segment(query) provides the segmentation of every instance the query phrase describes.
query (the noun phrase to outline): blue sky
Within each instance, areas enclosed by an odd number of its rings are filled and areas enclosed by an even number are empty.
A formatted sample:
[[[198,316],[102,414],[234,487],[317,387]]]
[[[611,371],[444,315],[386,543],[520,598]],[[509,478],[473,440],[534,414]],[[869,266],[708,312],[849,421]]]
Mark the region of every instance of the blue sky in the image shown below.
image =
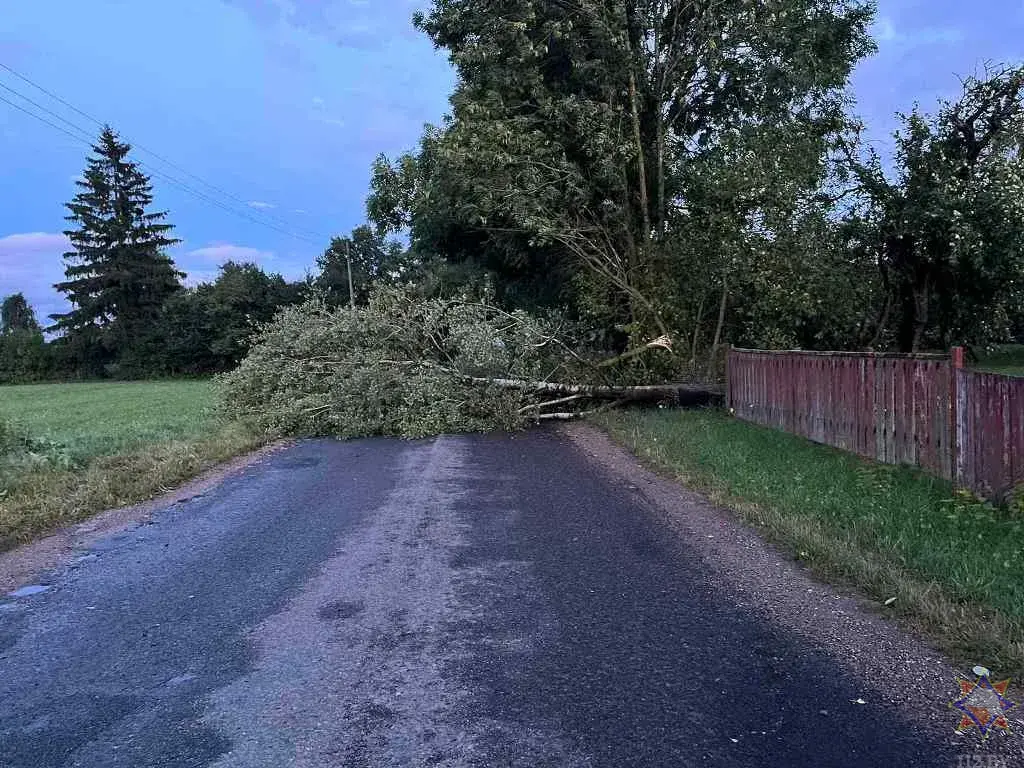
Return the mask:
[[[141,151],[137,158],[242,214],[238,215],[192,195],[159,176],[153,178],[158,207],[168,209],[183,241],[172,254],[193,282],[211,277],[225,259],[249,260],[292,278],[301,277],[330,237],[362,223],[371,160],[380,152],[392,155],[414,146],[424,123],[440,120],[454,79],[445,59],[411,26],[411,16],[424,0],[0,0],[0,61],[92,116],[111,123],[125,138],[175,163],[176,169]],[[893,113],[918,101],[929,108],[937,97],[955,95],[958,75],[976,70],[986,60],[1017,62],[1024,58],[1024,4],[1019,0],[880,0],[875,32],[881,51],[858,68],[852,84],[859,111],[882,150],[894,125]],[[73,180],[84,166],[85,145],[0,101],[0,296],[22,290],[42,317],[62,307],[50,285],[62,276],[64,204],[74,193]],[[3,87],[12,88],[92,133],[96,125],[0,68],[0,97],[40,113]],[[232,195],[229,199],[203,185],[205,181]],[[72,127],[45,113],[45,117],[73,133]],[[298,232],[306,239],[294,238],[271,227]]]

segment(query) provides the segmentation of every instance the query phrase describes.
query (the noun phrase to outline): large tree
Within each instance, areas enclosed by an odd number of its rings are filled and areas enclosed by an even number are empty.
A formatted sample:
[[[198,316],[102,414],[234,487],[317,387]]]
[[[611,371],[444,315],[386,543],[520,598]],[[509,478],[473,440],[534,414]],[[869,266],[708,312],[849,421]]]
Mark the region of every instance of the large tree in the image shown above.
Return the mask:
[[[23,294],[17,293],[5,297],[0,304],[0,383],[37,380],[47,374],[48,362],[43,335],[34,313]]]
[[[419,155],[376,165],[370,210],[385,227],[411,222],[413,239],[459,258],[480,258],[514,276],[533,276],[572,294],[573,300],[596,321],[617,322],[634,336],[688,330],[702,304],[714,303],[714,319],[751,254],[747,233],[773,238],[769,226],[792,229],[792,222],[774,214],[811,197],[825,183],[825,157],[832,139],[844,127],[843,90],[853,64],[872,48],[867,33],[872,5],[852,0],[438,0],[417,22],[438,46],[447,50],[459,76],[449,121],[426,135]],[[698,275],[681,263],[675,242],[705,240]],[[393,211],[402,205],[410,209],[409,217]]]
[[[38,332],[40,328],[32,308],[28,303],[22,293],[18,293],[6,296],[0,304],[0,334],[11,334],[21,331]]]
[[[1010,316],[1017,309],[1024,286],[1024,165],[1021,154],[1021,138],[1024,134],[1024,67],[1001,67],[964,80],[962,94],[957,100],[941,102],[936,114],[929,116],[916,109],[903,117],[903,128],[896,135],[896,152],[890,172],[874,152],[862,159],[851,153],[850,160],[863,194],[862,203],[849,218],[859,243],[875,259],[885,286],[884,302],[879,311],[876,339],[884,344],[890,336],[900,351],[911,352],[923,347],[947,347],[954,343],[984,343],[1008,335]]]
[[[320,272],[315,281],[316,286],[325,291],[335,304],[365,304],[372,283],[395,283],[400,281],[409,268],[402,245],[394,241],[388,241],[378,232],[365,224],[352,229],[350,236],[333,238],[328,248],[316,259]]]
[[[66,279],[54,287],[66,295],[73,308],[68,313],[53,315],[53,330],[62,333],[88,373],[99,373],[107,362],[131,360],[137,341],[148,337],[156,323],[164,301],[181,288],[182,275],[164,250],[178,241],[170,235],[173,226],[166,222],[166,213],[150,211],[153,199],[151,180],[128,157],[130,149],[109,126],[104,128],[78,184],[79,191],[67,206],[72,227],[65,231],[73,249],[64,254]]]
[[[158,348],[154,351],[155,367],[162,372],[196,374],[226,371],[236,366],[249,350],[251,338],[261,324],[268,322],[283,308],[301,301],[307,287],[306,283],[289,283],[279,274],[266,274],[257,264],[229,262],[220,266],[220,273],[215,281],[180,291],[165,303],[158,328]]]

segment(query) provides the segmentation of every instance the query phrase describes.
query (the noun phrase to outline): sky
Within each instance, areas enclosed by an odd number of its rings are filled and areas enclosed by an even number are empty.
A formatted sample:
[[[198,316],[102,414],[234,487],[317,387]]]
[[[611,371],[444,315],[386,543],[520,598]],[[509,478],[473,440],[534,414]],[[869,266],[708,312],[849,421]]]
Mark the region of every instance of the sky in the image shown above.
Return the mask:
[[[393,156],[414,147],[424,124],[441,120],[455,79],[446,60],[411,23],[412,15],[426,0],[0,0],[0,63],[66,102],[62,103],[0,66],[0,297],[21,290],[42,318],[65,307],[52,285],[62,277],[64,203],[71,198],[98,122],[108,122],[136,147],[133,153],[153,176],[157,208],[169,210],[181,243],[170,252],[191,283],[211,279],[225,260],[251,261],[291,279],[303,278],[330,239],[364,222],[370,164],[379,153]],[[916,100],[929,110],[938,98],[956,96],[959,75],[974,73],[987,61],[1015,63],[1024,59],[1024,0],[879,0],[874,32],[880,52],[857,67],[851,88],[871,139],[884,154],[898,111],[908,111]],[[11,103],[44,117],[52,126],[27,115]]]

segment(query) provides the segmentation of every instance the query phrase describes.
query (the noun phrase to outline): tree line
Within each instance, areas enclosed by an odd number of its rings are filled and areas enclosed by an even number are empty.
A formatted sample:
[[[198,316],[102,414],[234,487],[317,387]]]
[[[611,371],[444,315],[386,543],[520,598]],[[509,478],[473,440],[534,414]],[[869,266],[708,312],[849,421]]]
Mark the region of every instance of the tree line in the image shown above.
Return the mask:
[[[152,190],[112,131],[104,131],[71,204],[67,280],[56,287],[70,299],[72,311],[56,318],[48,341],[35,323],[3,322],[0,366],[11,379],[9,359],[23,360],[21,375],[143,375],[227,371],[243,357],[254,325],[320,292],[332,304],[365,304],[375,283],[401,283],[428,299],[471,289],[487,293],[498,306],[564,319],[578,345],[620,354],[657,341],[675,352],[632,372],[653,378],[714,373],[725,344],[780,348],[919,351],[961,344],[978,347],[1022,337],[1024,330],[1024,67],[992,65],[962,80],[960,97],[902,115],[890,155],[871,150],[849,97],[849,77],[857,63],[876,49],[870,33],[874,4],[854,0],[501,0],[437,0],[413,21],[450,58],[458,79],[442,124],[426,128],[415,151],[374,162],[365,225],[330,243],[317,262],[317,275],[291,284],[252,265],[226,264],[216,282],[186,289],[166,250],[175,241],[164,214],[149,212]]]
[[[129,157],[130,147],[109,127],[102,132],[77,183],[79,191],[67,205],[71,250],[64,254],[65,279],[53,287],[67,298],[69,311],[49,317],[52,324],[44,328],[21,292],[5,297],[0,305],[0,382],[20,382],[50,379],[203,375],[231,370],[248,351],[251,334],[280,310],[316,294],[333,303],[364,302],[370,284],[388,263],[400,264],[402,249],[395,243],[387,243],[367,226],[357,227],[349,237],[335,237],[317,261],[317,274],[292,283],[253,264],[230,261],[220,266],[216,280],[185,288],[182,274],[166,250],[177,242],[166,212],[152,210],[153,194],[150,180]]]
[[[1024,314],[1023,68],[993,65],[963,81],[960,98],[902,114],[891,157],[872,152],[850,102],[848,83],[853,66],[876,49],[869,33],[874,4],[855,0],[503,0],[500,14],[489,0],[437,0],[414,21],[450,59],[458,75],[449,115],[440,126],[427,127],[416,151],[375,163],[368,215],[382,232],[409,231],[412,249],[493,275],[503,300],[514,306],[568,308],[609,345],[625,348],[665,334],[674,340],[677,361],[713,362],[726,341],[741,346],[915,351],[959,344],[982,346],[1020,336]]]

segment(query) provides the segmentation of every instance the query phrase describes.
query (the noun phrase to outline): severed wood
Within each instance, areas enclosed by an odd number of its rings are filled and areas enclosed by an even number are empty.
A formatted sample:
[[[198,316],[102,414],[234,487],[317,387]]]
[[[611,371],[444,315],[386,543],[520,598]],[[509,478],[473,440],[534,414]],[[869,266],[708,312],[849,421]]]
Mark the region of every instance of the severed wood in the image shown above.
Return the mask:
[[[462,380],[475,385],[567,396],[580,396],[580,398],[619,400],[627,402],[646,402],[669,401],[675,404],[692,405],[720,403],[724,393],[718,389],[680,384],[645,385],[627,386],[583,384],[571,384],[520,379],[476,377],[465,376]]]

